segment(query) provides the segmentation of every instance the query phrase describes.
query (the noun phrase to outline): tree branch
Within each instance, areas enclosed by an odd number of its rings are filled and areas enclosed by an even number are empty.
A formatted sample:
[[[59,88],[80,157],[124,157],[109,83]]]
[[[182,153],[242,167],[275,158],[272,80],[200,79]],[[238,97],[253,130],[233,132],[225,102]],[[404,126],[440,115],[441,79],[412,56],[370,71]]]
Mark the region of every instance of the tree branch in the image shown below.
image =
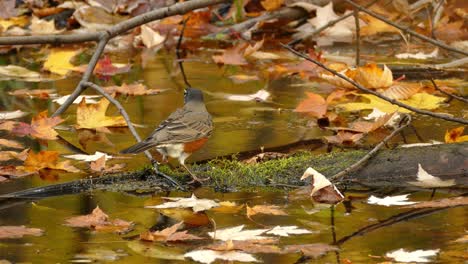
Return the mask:
[[[322,63],[318,61],[311,58],[310,57],[295,50],[289,46],[284,44],[280,44],[294,54],[311,62],[319,66],[329,72],[350,83],[355,87],[360,90],[378,97],[392,104],[397,105],[404,108],[417,113],[441,119],[448,121],[460,123],[464,124],[468,124],[468,120],[461,118],[456,118],[445,114],[441,114],[416,108],[409,105],[403,103],[395,99],[392,99],[377,92],[364,87],[358,83],[344,75],[328,67]]]
[[[434,79],[431,78],[431,81],[435,89],[444,94],[450,97],[451,98],[456,99],[465,103],[468,103],[468,99],[449,93],[439,88],[437,84],[435,83]]]

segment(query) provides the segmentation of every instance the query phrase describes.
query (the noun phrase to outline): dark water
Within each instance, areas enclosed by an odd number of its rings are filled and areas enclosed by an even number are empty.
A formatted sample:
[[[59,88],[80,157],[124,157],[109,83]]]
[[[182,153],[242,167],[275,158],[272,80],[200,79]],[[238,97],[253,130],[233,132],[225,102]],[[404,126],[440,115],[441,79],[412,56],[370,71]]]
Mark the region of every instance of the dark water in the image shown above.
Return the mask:
[[[269,204],[278,205],[287,212],[287,216],[256,215],[253,222],[245,217],[245,209],[235,214],[226,214],[208,211],[207,215],[215,221],[217,229],[245,224],[248,229],[279,225],[295,225],[310,230],[312,234],[293,236],[280,239],[280,245],[315,243],[339,243],[340,251],[336,253],[332,252],[317,260],[309,260],[313,263],[383,263],[385,253],[402,248],[408,250],[427,249],[440,249],[440,254],[434,260],[440,263],[461,263],[467,260],[466,244],[452,242],[466,234],[468,212],[465,207],[441,210],[404,221],[399,221],[356,236],[351,235],[365,227],[408,211],[399,207],[388,207],[366,204],[366,195],[355,193],[345,193],[351,200],[351,204],[340,204],[333,208],[314,205],[309,199],[290,200],[285,192],[258,191],[220,194],[203,188],[194,192],[199,197],[250,205]],[[35,263],[102,262],[129,263],[165,263],[182,261],[161,260],[151,252],[158,250],[184,252],[195,248],[189,244],[141,243],[134,237],[155,224],[159,215],[157,210],[144,208],[145,205],[161,204],[161,196],[187,197],[191,194],[176,192],[140,197],[123,193],[96,191],[90,193],[48,198],[32,202],[26,201],[0,208],[0,225],[22,225],[44,229],[45,235],[38,237],[30,237],[0,240],[0,258],[14,262]],[[307,120],[291,111],[304,97],[304,91],[320,92],[327,89],[326,85],[314,83],[305,83],[293,78],[270,81],[256,81],[235,85],[228,77],[233,74],[251,74],[233,67],[219,68],[215,65],[196,62],[186,63],[187,73],[193,86],[204,90],[207,107],[214,117],[215,125],[214,134],[205,147],[189,159],[194,161],[246,151],[285,145],[301,140],[319,138],[328,132],[309,126]],[[159,95],[120,98],[134,123],[144,126],[138,128],[140,135],[148,135],[157,124],[182,104],[183,87],[180,78],[171,79],[172,61],[167,61],[167,56],[157,56],[145,70],[137,69],[111,80],[119,83],[141,81],[151,89],[164,89]],[[0,81],[2,111],[8,111],[20,109],[35,114],[45,109],[55,110],[58,106],[49,100],[13,98],[7,95],[8,91],[23,88],[56,89],[58,94],[65,95],[71,93],[78,80],[77,76],[65,79],[37,84],[22,82]],[[64,226],[65,218],[89,213],[98,205],[112,217],[135,222],[135,230],[125,235],[102,233]],[[127,129],[112,129],[112,133],[101,135],[108,139],[109,144],[89,141],[86,147],[81,146],[76,131],[61,130],[60,135],[70,143],[92,154],[97,150],[113,154],[135,142]],[[455,125],[417,116],[414,125],[423,138],[442,141],[446,129]],[[2,194],[50,183],[51,178],[45,180],[36,175],[27,178],[0,184],[0,190]],[[263,88],[272,93],[266,102],[237,102],[226,99],[229,94],[252,94]],[[57,150],[64,154],[73,154],[68,146],[58,141],[49,142],[47,147],[26,138],[22,141],[34,150]],[[294,263],[301,257],[297,254],[256,254],[257,258],[267,263]],[[117,160],[128,164],[129,169],[142,167],[147,161],[142,154],[131,159]],[[65,181],[85,176],[84,174],[58,173],[52,178],[56,181]],[[431,199],[431,192],[417,192],[409,196],[412,201],[423,201]],[[67,125],[75,122],[76,106],[71,106],[64,116]],[[190,229],[192,233],[203,235],[211,228],[202,227]],[[438,191],[434,199],[451,195]],[[412,134],[406,138],[411,142],[416,142],[416,137]],[[107,115],[119,114],[112,107]],[[461,104],[452,111],[463,111]],[[76,164],[83,169],[86,164]]]

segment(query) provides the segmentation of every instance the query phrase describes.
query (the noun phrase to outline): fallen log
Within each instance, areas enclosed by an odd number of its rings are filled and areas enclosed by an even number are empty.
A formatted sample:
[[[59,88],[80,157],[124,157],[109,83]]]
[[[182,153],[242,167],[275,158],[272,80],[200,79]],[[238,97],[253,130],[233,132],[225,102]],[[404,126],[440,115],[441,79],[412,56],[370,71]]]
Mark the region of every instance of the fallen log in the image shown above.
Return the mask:
[[[418,163],[429,173],[443,181],[454,181],[450,187],[463,189],[468,187],[468,143],[459,143],[457,144],[445,144],[407,148],[401,148],[382,150],[359,170],[350,173],[340,180],[339,184],[346,184],[348,188],[356,185],[372,187],[417,187],[409,182],[417,182]],[[212,187],[221,191],[232,191],[251,188],[283,186],[300,186],[308,184],[298,179],[308,167],[312,167],[327,176],[331,176],[351,165],[367,153],[364,149],[319,155],[303,151],[286,157],[253,164],[249,164],[235,159],[214,159],[205,163],[192,165],[192,171],[201,177],[208,177],[211,181],[205,182],[206,186]],[[136,192],[149,191],[166,191],[172,189],[171,185],[161,178],[153,176],[151,168],[133,172],[117,173],[97,178],[89,178],[53,185],[28,189],[8,194],[0,195],[0,198],[36,198],[82,192],[97,189],[104,189],[114,191]],[[168,166],[161,166],[159,170],[186,184],[189,179],[182,171],[171,170]]]

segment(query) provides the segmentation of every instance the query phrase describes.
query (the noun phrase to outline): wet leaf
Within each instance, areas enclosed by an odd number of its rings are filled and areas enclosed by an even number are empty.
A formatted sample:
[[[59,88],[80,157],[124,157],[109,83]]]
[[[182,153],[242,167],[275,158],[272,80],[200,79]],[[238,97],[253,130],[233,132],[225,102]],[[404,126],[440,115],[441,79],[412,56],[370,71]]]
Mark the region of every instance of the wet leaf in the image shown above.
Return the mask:
[[[203,250],[195,250],[184,254],[184,257],[191,258],[195,261],[208,264],[213,262],[217,259],[228,261],[249,262],[259,262],[256,258],[250,254],[241,252],[233,251],[225,251]]]
[[[304,229],[300,229],[296,226],[276,226],[270,230],[265,233],[268,234],[284,237],[288,237],[289,235],[304,234],[308,234],[313,233],[308,230]]]
[[[70,172],[79,172],[79,170],[70,164],[70,161],[66,161],[60,162],[58,161],[59,153],[56,151],[41,151],[36,153],[30,150],[26,159],[24,163],[24,167],[25,171],[34,172],[43,169],[51,169],[62,170]]]
[[[216,55],[212,56],[213,59],[215,63],[221,64],[236,65],[244,65],[248,64],[248,63],[244,57],[244,51],[248,44],[244,43],[242,43],[227,49],[220,55]]]
[[[78,140],[80,144],[83,148],[87,149],[87,147],[90,142],[94,142],[97,144],[105,144],[110,146],[114,146],[114,145],[107,137],[105,133],[93,130],[85,129],[81,129],[77,131],[78,136]]]
[[[430,174],[422,168],[421,164],[418,164],[417,181],[408,182],[408,183],[419,187],[426,188],[431,188],[446,187],[453,186],[456,184],[454,179],[444,180],[441,179]]]
[[[104,90],[110,94],[118,94],[134,96],[141,95],[153,95],[158,94],[162,92],[162,90],[156,89],[149,89],[144,85],[139,83],[137,84],[128,85],[124,83],[123,85],[119,86],[113,86],[103,87]]]
[[[80,52],[80,50],[68,48],[53,48],[49,50],[49,54],[45,62],[44,61],[43,69],[56,74],[64,76],[70,71],[76,68],[69,61]]]
[[[461,206],[468,205],[468,197],[453,197],[451,198],[446,198],[438,200],[430,201],[420,202],[416,204],[407,206],[407,208],[443,208],[448,207]]]
[[[125,164],[115,164],[111,166],[110,167],[106,166],[106,158],[104,155],[97,159],[97,160],[90,163],[90,169],[93,171],[103,173],[107,173],[121,171],[125,166]]]
[[[349,146],[353,145],[363,138],[364,134],[362,133],[355,133],[344,131],[339,131],[336,135],[332,136],[324,136],[324,138],[328,143],[333,144]]]
[[[103,97],[99,95],[79,95],[73,102],[73,104],[78,104],[85,98],[87,103],[90,104],[97,104],[98,102],[98,101],[94,99],[101,98]],[[67,95],[63,96],[53,100],[53,102],[54,102],[60,105],[63,105],[65,102],[70,96],[71,95]]]
[[[60,30],[56,29],[54,20],[48,20],[50,21],[40,19],[35,16],[32,16],[31,23],[29,28],[30,28],[32,34],[57,34],[61,33],[65,30],[64,29]]]
[[[36,228],[29,228],[25,226],[0,226],[0,239],[1,239],[22,238],[23,236],[28,235],[37,236],[41,236],[44,232],[43,230]]]
[[[34,173],[35,172],[29,172],[25,171],[20,168],[18,168],[15,166],[7,165],[9,166],[0,166],[0,175],[4,176],[13,177],[22,177],[30,175]],[[2,181],[6,180],[6,178],[1,176],[0,181]]]
[[[239,226],[217,230],[214,232],[208,232],[209,236],[213,238],[213,239],[225,241],[233,240],[259,240],[268,239],[270,238],[263,236],[259,235],[263,234],[269,230],[270,229],[261,229],[243,230],[244,226],[245,225],[241,225]]]
[[[411,59],[426,60],[431,58],[435,58],[439,55],[438,54],[439,51],[437,47],[433,52],[427,54],[422,52],[412,53],[404,53],[396,54],[395,57],[399,59]]]
[[[346,111],[357,111],[367,109],[372,109],[376,108],[383,112],[388,113],[398,112],[407,113],[411,111],[388,102],[373,95],[367,94],[358,94],[362,97],[365,98],[369,101],[365,103],[349,103],[336,105]],[[398,100],[401,102],[414,107],[421,109],[425,109],[430,110],[438,108],[440,103],[441,103],[446,99],[425,93],[417,93],[412,96],[406,100]]]
[[[386,252],[386,257],[392,258],[393,259],[398,262],[417,262],[421,263],[432,262],[432,260],[428,258],[435,256],[439,253],[439,249],[431,250],[425,250],[407,251],[403,249],[399,249],[399,250],[394,251],[387,253]]]
[[[97,231],[125,233],[129,231],[133,228],[133,223],[129,222],[119,219],[115,219],[110,222],[108,215],[106,214],[97,206],[92,212],[91,214],[73,217],[66,219],[66,225],[73,227],[83,227],[93,229]]]
[[[255,215],[259,214],[276,215],[287,215],[287,213],[278,206],[274,205],[258,205],[251,207],[250,208],[247,204],[246,209],[246,214],[248,218],[250,218]]]
[[[11,148],[19,149],[23,149],[25,147],[20,143],[16,141],[12,140],[11,140],[0,138],[0,146]]]
[[[0,112],[0,121],[12,119],[15,119],[23,117],[29,114],[29,113],[24,112],[20,110],[15,110],[17,111],[6,111]],[[4,130],[12,130],[10,129],[1,129]]]
[[[53,140],[57,139],[58,133],[53,128],[64,121],[58,116],[49,118],[47,115],[47,110],[42,112],[41,112],[36,116],[32,118],[31,125],[23,123],[19,123],[13,128],[12,132],[18,135],[24,136],[29,135],[38,139]]]
[[[400,33],[399,29],[396,28],[378,19],[366,14],[360,13],[360,17],[364,22],[365,20],[365,25],[362,25],[360,30],[360,34],[363,36],[370,36],[383,33]]]
[[[167,202],[163,204],[154,206],[145,206],[145,208],[153,208],[157,209],[172,208],[192,208],[193,212],[198,212],[208,210],[219,205],[218,203],[212,200],[206,199],[198,199],[194,194],[189,198],[163,198],[172,202]]]
[[[253,101],[262,102],[266,100],[270,95],[271,94],[267,91],[262,89],[257,92],[253,94],[245,95],[230,95],[226,96],[226,99],[234,101]]]
[[[287,245],[284,250],[284,252],[289,253],[294,253],[299,252],[303,254],[304,256],[313,258],[317,258],[329,252],[330,251],[338,251],[339,249],[338,247],[320,243],[317,243],[313,244],[291,245]]]
[[[407,99],[409,98],[420,91],[422,87],[420,83],[395,83],[387,89],[380,93],[383,95],[392,99],[398,99],[396,100],[404,99],[402,100]]]
[[[32,98],[47,99],[56,91],[52,89],[36,89],[32,90],[28,89],[20,89],[18,90],[14,90],[13,92],[9,92],[9,94],[14,96],[26,98]]]
[[[368,133],[376,130],[382,127],[391,121],[391,120],[395,114],[396,113],[392,114],[386,114],[378,118],[373,122],[362,121],[358,121],[354,122],[349,125],[351,130],[357,132]]]
[[[127,126],[126,122],[122,116],[106,116],[106,112],[108,107],[110,103],[107,99],[103,98],[95,105],[90,105],[86,104],[86,100],[84,97],[78,106],[77,111],[77,128],[83,128],[92,129],[104,127],[123,127]]]
[[[107,155],[108,154],[102,152],[96,151],[95,154],[91,155],[80,154],[68,155],[63,156],[66,158],[83,161],[89,162],[98,160],[99,159],[103,156],[105,160],[113,158],[113,156]]]
[[[194,226],[205,226],[210,224],[210,220],[206,213],[204,211],[196,213],[190,208],[189,209],[185,208],[173,208],[169,209],[159,209],[159,212],[164,215],[179,221],[183,221],[186,225],[187,224]]]
[[[158,33],[148,26],[147,25],[143,25],[139,28],[141,28],[141,34],[139,35],[143,44],[144,44],[146,48],[152,48],[161,44],[165,41],[166,37],[163,36]]]
[[[409,193],[404,195],[392,196],[387,196],[383,198],[379,198],[373,195],[369,197],[367,203],[369,204],[373,204],[386,206],[399,205],[405,205],[416,204],[416,202],[410,202],[408,201],[408,197]]]
[[[30,70],[20,66],[12,65],[8,65],[6,66],[0,66],[0,75],[4,75],[5,76],[15,78],[22,79],[26,81],[41,81],[42,79],[40,73],[33,71]]]
[[[184,253],[183,249],[176,247],[171,247],[144,242],[138,240],[134,240],[127,243],[127,246],[135,252],[143,256],[153,258],[171,260],[184,260]]]
[[[178,229],[182,226],[183,222],[178,222],[180,223],[175,224],[172,226],[160,231],[147,231],[139,235],[141,240],[150,241],[160,241],[164,242],[171,241],[180,241],[195,240],[204,239],[202,238],[194,235],[188,234],[186,230],[185,231],[177,232]]]
[[[97,64],[94,70],[94,73],[101,76],[114,76],[114,75],[128,72],[131,68],[130,65],[112,63],[111,59],[107,56],[104,56],[104,58],[100,59]],[[84,66],[82,69],[83,73],[86,70],[87,66]]]
[[[225,241],[220,241],[214,244],[208,245],[203,248],[219,251],[223,251],[238,250],[249,253],[281,253],[281,249],[277,246],[273,244],[279,243],[279,239],[275,238],[269,239],[256,240],[236,241],[238,240],[232,241],[233,240]]]
[[[322,174],[314,169],[310,167],[304,172],[300,180],[303,180],[311,176],[312,176],[311,184],[312,188],[310,195],[314,201],[321,203],[331,204],[335,204],[340,202],[344,200],[344,197],[338,189]]]
[[[317,94],[309,92],[306,92],[307,98],[307,99],[302,100],[299,104],[295,109],[294,112],[304,113],[312,117],[319,118],[323,118],[327,111],[328,104],[325,99],[321,96]]]
[[[463,126],[455,128],[446,131],[445,136],[445,142],[448,143],[464,142],[468,141],[468,135],[463,135],[465,127]]]
[[[376,89],[381,88],[385,88],[391,86],[393,82],[393,76],[391,71],[385,64],[383,70],[374,63],[371,63],[364,66],[357,68],[356,76],[354,78],[356,82],[367,88],[372,88]]]
[[[236,213],[242,210],[245,205],[244,204],[238,205],[234,202],[224,201],[223,202],[219,202],[219,207],[216,207],[212,209],[212,211],[220,213]]]
[[[273,11],[280,8],[284,3],[284,0],[262,0],[261,3],[261,4],[265,10],[269,11]]]

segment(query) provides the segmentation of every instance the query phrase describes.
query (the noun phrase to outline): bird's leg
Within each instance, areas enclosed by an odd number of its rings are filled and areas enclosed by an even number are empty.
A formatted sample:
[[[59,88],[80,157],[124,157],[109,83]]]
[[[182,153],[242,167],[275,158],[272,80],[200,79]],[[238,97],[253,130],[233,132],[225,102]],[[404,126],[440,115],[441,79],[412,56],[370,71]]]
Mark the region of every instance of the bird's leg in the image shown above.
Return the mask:
[[[171,177],[160,171],[159,172],[158,166],[159,166],[158,162],[154,159],[152,159],[152,166],[154,174],[156,175],[164,178],[174,185],[176,187],[180,189],[180,190],[184,190],[186,189],[182,186],[176,181]]]
[[[190,182],[189,183],[199,182],[200,183],[204,181],[207,181],[208,179],[209,178],[205,178],[201,179],[197,177],[194,173],[192,173],[184,163],[181,163],[181,164],[187,171],[191,176],[193,180]]]

